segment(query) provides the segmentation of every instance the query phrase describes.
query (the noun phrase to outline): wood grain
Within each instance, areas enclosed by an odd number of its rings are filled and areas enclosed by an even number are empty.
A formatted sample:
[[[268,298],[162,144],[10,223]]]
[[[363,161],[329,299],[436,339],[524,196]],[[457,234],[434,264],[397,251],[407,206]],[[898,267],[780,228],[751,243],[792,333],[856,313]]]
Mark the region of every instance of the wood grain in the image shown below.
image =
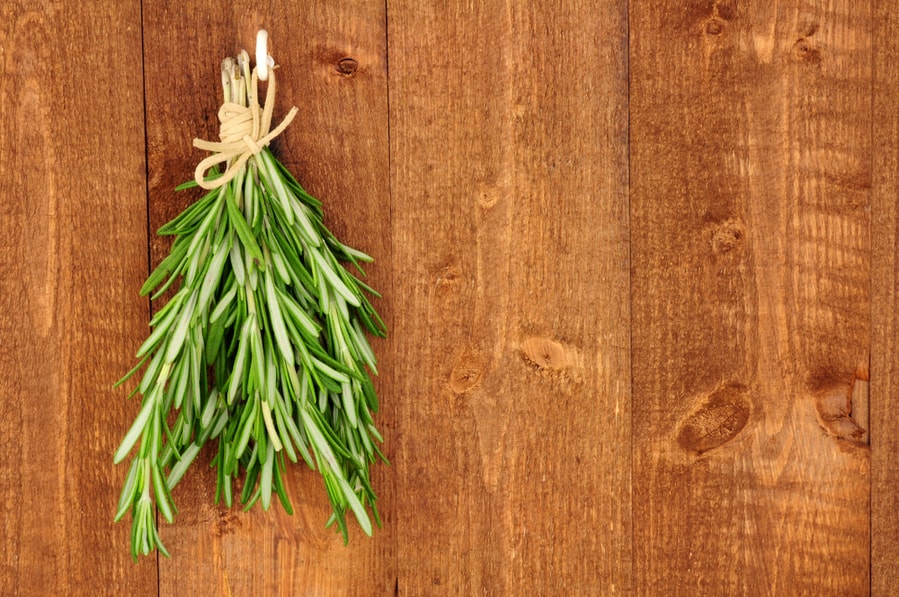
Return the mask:
[[[899,477],[899,395],[899,321],[897,317],[897,300],[899,296],[899,207],[899,76],[899,15],[893,2],[875,2],[873,15],[874,81],[873,115],[874,119],[872,157],[873,169],[872,216],[872,289],[871,420],[872,498],[871,504],[872,554],[872,595],[884,597],[895,594],[899,581],[899,493],[896,488]]]
[[[394,250],[396,331],[397,485],[399,593],[407,595],[465,595],[560,594],[575,588],[579,594],[614,594],[630,590],[628,286],[626,160],[626,18],[624,2],[426,4],[398,0],[389,5],[390,107]]]
[[[632,245],[635,588],[638,594],[715,595],[864,595],[869,589],[869,452],[864,419],[870,338],[871,43],[869,7],[849,2],[677,2],[631,3],[631,215]]]
[[[129,369],[137,338],[147,327],[147,304],[136,295],[146,271],[146,200],[139,2],[97,2],[66,5],[11,1],[0,4],[0,262],[0,578],[1,595],[87,595],[102,587],[111,594],[149,594],[156,591],[156,566],[153,560],[134,565],[129,559],[127,525],[113,525],[112,517],[125,471],[112,465],[112,455],[137,407],[110,386]]]
[[[899,257],[899,16],[892,1],[725,0],[477,2],[387,1],[218,3],[211,0],[38,3],[0,2],[0,547],[0,595],[276,595],[893,595],[899,580],[899,425],[897,416]],[[164,257],[169,243],[151,233],[198,196],[172,192],[204,154],[190,147],[193,137],[216,139],[220,59],[252,45],[257,28],[267,27],[281,72],[276,119],[295,103],[301,112],[273,148],[310,192],[325,201],[328,224],[341,238],[377,259],[368,270],[392,336],[377,343],[382,410],[377,418],[392,465],[373,469],[385,527],[370,540],[353,531],[349,548],[323,524],[330,510],[318,475],[296,466],[287,476],[296,514],[213,506],[214,479],[206,452],[174,493],[181,515],[161,533],[174,558],[128,559],[128,523],[111,523],[124,472],[110,457],[139,407],[112,386],[147,333],[149,304],[137,295],[148,266]]]
[[[256,30],[265,28],[270,32],[271,52],[281,66],[275,120],[294,104],[300,109],[297,118],[273,145],[277,155],[295,174],[308,191],[325,202],[326,224],[345,242],[375,256],[376,263],[368,269],[370,283],[390,297],[391,240],[388,166],[385,8],[383,2],[359,1],[310,5],[287,2],[256,3],[237,2],[224,9],[220,3],[198,0],[176,2],[155,0],[143,2],[147,57],[146,79],[151,223],[153,231],[198,197],[196,193],[173,194],[172,188],[193,176],[193,167],[204,155],[190,147],[193,137],[217,139],[220,61],[244,48],[253,54]],[[174,493],[181,512],[174,525],[161,531],[174,559],[160,563],[160,595],[183,595],[203,586],[220,595],[360,595],[393,593],[395,584],[392,470],[382,464],[374,466],[374,482],[385,527],[370,540],[354,528],[348,548],[332,530],[323,528],[331,510],[319,475],[300,466],[291,466],[287,481],[296,514],[289,516],[278,505],[265,513],[258,507],[247,513],[214,505],[214,472],[202,470],[212,455],[206,452]],[[392,399],[389,385],[378,382],[383,409],[376,419],[388,442],[392,441]],[[375,343],[381,371],[390,371],[391,363],[387,341]],[[151,242],[154,263],[167,255],[168,241],[156,238]],[[388,302],[376,303],[389,325],[393,325]]]

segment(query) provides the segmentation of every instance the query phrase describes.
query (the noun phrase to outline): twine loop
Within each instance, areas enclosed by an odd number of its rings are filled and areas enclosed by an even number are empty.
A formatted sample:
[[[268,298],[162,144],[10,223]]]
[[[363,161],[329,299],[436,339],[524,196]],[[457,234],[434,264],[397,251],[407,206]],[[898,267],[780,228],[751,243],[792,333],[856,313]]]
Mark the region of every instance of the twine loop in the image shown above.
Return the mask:
[[[195,171],[195,179],[200,187],[209,190],[224,186],[238,174],[250,157],[258,154],[276,137],[282,133],[295,117],[298,110],[294,106],[279,125],[270,131],[275,94],[275,70],[269,70],[264,110],[260,108],[258,101],[258,75],[254,67],[251,80],[251,92],[248,98],[248,106],[232,102],[224,102],[217,113],[220,124],[220,142],[211,142],[197,138],[193,140],[194,147],[214,153],[200,162]],[[205,174],[212,167],[225,162],[230,163],[223,175],[213,180],[205,180]]]

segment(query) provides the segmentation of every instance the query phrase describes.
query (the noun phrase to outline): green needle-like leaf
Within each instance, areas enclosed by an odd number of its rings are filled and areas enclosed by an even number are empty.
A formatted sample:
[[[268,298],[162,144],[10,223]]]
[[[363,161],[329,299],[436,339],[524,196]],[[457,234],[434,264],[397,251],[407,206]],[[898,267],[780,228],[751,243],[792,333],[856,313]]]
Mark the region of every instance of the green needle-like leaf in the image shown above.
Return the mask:
[[[375,353],[366,334],[384,336],[384,324],[369,300],[378,294],[360,280],[366,275],[360,266],[372,257],[339,241],[325,225],[323,204],[309,194],[262,142],[258,154],[225,160],[226,174],[213,169],[203,177],[202,187],[218,184],[158,231],[174,237],[170,252],[153,271],[139,292],[155,300],[171,296],[151,317],[149,335],[137,351],[138,364],[115,385],[119,386],[142,369],[143,375],[132,392],[142,394],[140,409],[113,457],[117,464],[134,452],[115,511],[115,520],[132,515],[131,554],[136,558],[156,550],[168,556],[156,525],[156,510],[171,524],[179,512],[170,492],[188,473],[209,440],[217,441],[215,500],[233,506],[233,481],[241,488],[240,499],[248,509],[258,502],[267,510],[275,493],[288,514],[292,512],[283,477],[285,463],[302,461],[321,474],[337,527],[347,540],[346,512],[351,509],[364,533],[372,535],[371,515],[380,524],[369,479],[369,464],[382,456],[377,444],[382,439],[372,420],[378,404],[371,375],[377,373]],[[259,94],[244,52],[239,60],[227,59],[223,65],[225,100],[246,108]],[[181,190],[199,186],[193,181],[177,187]]]
[[[347,482],[343,477],[338,476],[337,480],[346,499],[358,521],[362,529],[368,536],[372,536],[372,526],[367,514],[363,506],[358,498]]]
[[[247,224],[243,215],[236,206],[232,195],[229,192],[226,196],[226,202],[230,221],[238,235],[244,247],[249,253],[252,258],[261,266],[263,259],[262,252],[253,236],[252,232]]]

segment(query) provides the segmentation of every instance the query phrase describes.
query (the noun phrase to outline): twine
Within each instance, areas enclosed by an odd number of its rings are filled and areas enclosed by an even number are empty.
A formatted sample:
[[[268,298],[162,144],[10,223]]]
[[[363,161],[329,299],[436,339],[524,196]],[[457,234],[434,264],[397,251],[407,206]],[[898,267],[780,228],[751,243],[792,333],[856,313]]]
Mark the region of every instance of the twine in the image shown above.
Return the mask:
[[[193,142],[194,147],[215,153],[200,162],[195,171],[195,179],[200,187],[209,190],[223,186],[233,179],[241,170],[250,157],[258,154],[291,123],[298,110],[294,106],[275,129],[270,131],[276,86],[274,69],[269,71],[265,105],[260,114],[260,106],[258,102],[258,76],[254,67],[251,82],[251,91],[247,106],[232,102],[223,103],[218,112],[221,142],[211,142],[196,138]],[[231,162],[223,175],[213,180],[205,181],[205,174],[211,168],[224,162]]]

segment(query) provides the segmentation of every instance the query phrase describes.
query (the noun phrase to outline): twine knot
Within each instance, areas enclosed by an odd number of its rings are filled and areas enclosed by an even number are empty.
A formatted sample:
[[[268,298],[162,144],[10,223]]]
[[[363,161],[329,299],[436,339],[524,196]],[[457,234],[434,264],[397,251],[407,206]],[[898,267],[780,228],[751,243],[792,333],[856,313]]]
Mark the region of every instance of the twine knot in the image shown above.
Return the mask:
[[[220,142],[211,142],[196,138],[193,142],[194,147],[214,153],[200,162],[195,171],[195,179],[200,187],[209,190],[224,186],[237,175],[251,156],[256,155],[276,137],[283,132],[296,115],[298,109],[294,106],[278,126],[270,132],[275,93],[275,70],[269,70],[264,110],[261,110],[258,101],[258,77],[255,68],[252,73],[251,90],[247,106],[232,102],[224,102],[217,113],[220,124]],[[223,175],[213,180],[205,181],[205,174],[211,168],[224,162],[230,162]]]

